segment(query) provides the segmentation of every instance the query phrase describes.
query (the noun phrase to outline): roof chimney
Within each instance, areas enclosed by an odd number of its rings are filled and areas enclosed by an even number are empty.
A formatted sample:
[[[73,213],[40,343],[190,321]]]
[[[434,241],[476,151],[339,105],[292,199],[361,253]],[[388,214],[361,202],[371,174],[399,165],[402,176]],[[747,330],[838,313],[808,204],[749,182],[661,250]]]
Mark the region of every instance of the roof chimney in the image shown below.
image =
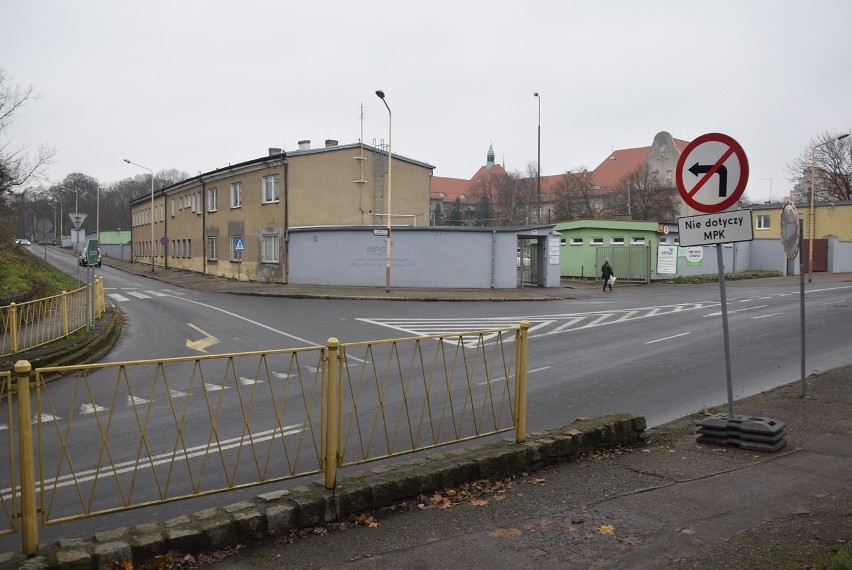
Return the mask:
[[[325,142],[325,146],[326,148],[339,146],[338,145],[338,140],[330,139],[326,139]]]
[[[273,156],[280,155],[281,153],[281,148],[269,147],[268,150],[269,156]]]
[[[310,150],[310,145],[311,141],[309,140],[300,140],[298,143],[299,150]]]

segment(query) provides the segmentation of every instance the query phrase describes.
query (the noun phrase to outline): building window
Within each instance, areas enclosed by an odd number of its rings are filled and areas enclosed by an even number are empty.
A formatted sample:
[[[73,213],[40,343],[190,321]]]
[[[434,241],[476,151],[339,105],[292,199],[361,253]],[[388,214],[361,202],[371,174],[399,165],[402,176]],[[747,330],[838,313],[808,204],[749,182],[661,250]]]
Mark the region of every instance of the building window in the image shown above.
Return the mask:
[[[659,244],[666,245],[664,244],[668,244],[668,238],[666,237],[660,237],[659,240]]]
[[[589,245],[598,246],[603,245],[604,241],[603,237],[590,237],[589,240]]]
[[[756,229],[761,230],[766,230],[770,229],[770,215],[757,215],[756,218],[757,223],[756,225]]]
[[[673,173],[672,170],[667,170],[666,175],[667,180],[671,181],[673,177]]]
[[[641,236],[632,236],[631,239],[631,245],[645,245],[646,243],[645,237]]]
[[[679,245],[679,237],[674,237],[673,240],[673,244],[678,245]]]
[[[625,238],[623,237],[611,237],[611,239],[610,244],[614,246],[623,246],[625,243]]]
[[[190,258],[192,257],[191,248],[192,244],[192,240],[188,238],[185,242],[184,257]]]
[[[174,219],[175,215],[175,200],[176,199],[172,198],[172,216]]]
[[[217,211],[217,197],[218,193],[217,188],[208,189],[208,212],[213,212]]]
[[[261,234],[261,263],[279,263],[279,243],[278,234]]]
[[[278,175],[272,175],[268,176],[264,176],[262,180],[262,203],[274,203],[279,201],[279,192]]]
[[[230,186],[230,198],[231,202],[230,207],[233,208],[241,208],[241,190],[240,183],[232,183]]]
[[[240,236],[229,236],[229,255],[230,261],[239,261],[240,257],[239,253],[236,249],[236,243],[240,238]]]
[[[218,257],[218,238],[215,236],[208,236],[207,241],[207,261],[217,261]]]
[[[570,245],[573,246],[582,246],[583,244],[583,238],[581,237],[572,237],[570,241]]]

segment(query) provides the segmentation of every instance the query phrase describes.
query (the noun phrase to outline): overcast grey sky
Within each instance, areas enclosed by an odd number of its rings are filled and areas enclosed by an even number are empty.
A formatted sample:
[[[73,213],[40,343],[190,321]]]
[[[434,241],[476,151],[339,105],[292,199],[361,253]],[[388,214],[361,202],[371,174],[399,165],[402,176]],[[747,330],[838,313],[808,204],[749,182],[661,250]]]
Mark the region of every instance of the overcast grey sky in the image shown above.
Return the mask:
[[[397,1],[144,0],[0,0],[0,63],[15,84],[32,85],[43,96],[23,109],[7,132],[14,148],[51,144],[58,149],[58,161],[48,171],[52,182],[78,171],[108,183],[145,172],[122,161],[124,157],[155,170],[174,168],[194,174],[265,155],[269,146],[295,150],[299,140],[357,142],[362,130],[365,143],[388,138],[388,113],[374,91],[383,89],[393,113],[393,152],[436,166],[435,175],[468,178],[484,163],[489,143],[508,170],[524,170],[537,154],[538,103],[532,92],[541,93],[541,173],[556,174],[578,167],[595,168],[613,149],[649,146],[659,130],[686,141],[712,131],[728,134],[743,146],[751,168],[747,196],[756,201],[785,196],[791,186],[786,166],[824,131],[840,134],[852,128],[852,3],[847,0],[580,1]]]

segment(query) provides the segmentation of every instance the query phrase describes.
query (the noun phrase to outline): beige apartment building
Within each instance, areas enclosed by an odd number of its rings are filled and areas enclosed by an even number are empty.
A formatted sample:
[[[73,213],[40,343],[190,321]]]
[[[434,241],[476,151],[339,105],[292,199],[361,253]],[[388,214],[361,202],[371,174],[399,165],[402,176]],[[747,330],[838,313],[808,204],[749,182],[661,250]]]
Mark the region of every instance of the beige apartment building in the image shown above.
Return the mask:
[[[155,192],[153,197],[140,197],[131,202],[132,228],[132,261],[151,264],[155,265],[188,270],[221,277],[264,282],[287,282],[287,262],[288,230],[298,227],[336,226],[375,226],[379,232],[388,225],[410,227],[429,226],[429,201],[433,165],[394,155],[389,169],[387,148],[375,147],[360,143],[340,145],[335,140],[326,140],[323,148],[310,148],[310,141],[300,141],[298,151],[270,148],[266,156],[210,171]],[[388,215],[389,181],[392,215]]]

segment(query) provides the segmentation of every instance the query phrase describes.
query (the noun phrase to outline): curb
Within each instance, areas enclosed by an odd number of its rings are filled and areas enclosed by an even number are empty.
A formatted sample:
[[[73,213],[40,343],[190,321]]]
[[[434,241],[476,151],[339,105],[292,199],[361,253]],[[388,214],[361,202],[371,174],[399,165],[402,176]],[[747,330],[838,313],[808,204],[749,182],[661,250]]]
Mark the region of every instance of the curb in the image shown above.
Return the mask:
[[[2,357],[0,361],[0,370],[13,372],[15,361],[26,360],[32,364],[33,369],[46,367],[76,364],[87,364],[97,362],[109,353],[119,340],[124,321],[122,313],[116,308],[107,306],[103,316],[96,321],[92,331],[88,333],[79,331],[72,334],[70,339],[60,339],[45,345]]]
[[[247,541],[262,541],[338,520],[348,516],[472,481],[510,476],[571,460],[589,451],[637,444],[645,440],[645,417],[628,414],[611,414],[600,418],[582,418],[564,427],[531,434],[527,441],[519,444],[508,440],[486,443],[470,448],[462,448],[340,476],[336,488],[328,491],[319,480],[290,490],[272,491],[243,502],[180,516],[161,523],[150,523],[98,533],[90,539],[63,539],[43,547],[32,558],[19,553],[0,554],[0,570],[105,569],[130,561],[134,565],[142,565],[167,552],[195,553],[232,547]]]

